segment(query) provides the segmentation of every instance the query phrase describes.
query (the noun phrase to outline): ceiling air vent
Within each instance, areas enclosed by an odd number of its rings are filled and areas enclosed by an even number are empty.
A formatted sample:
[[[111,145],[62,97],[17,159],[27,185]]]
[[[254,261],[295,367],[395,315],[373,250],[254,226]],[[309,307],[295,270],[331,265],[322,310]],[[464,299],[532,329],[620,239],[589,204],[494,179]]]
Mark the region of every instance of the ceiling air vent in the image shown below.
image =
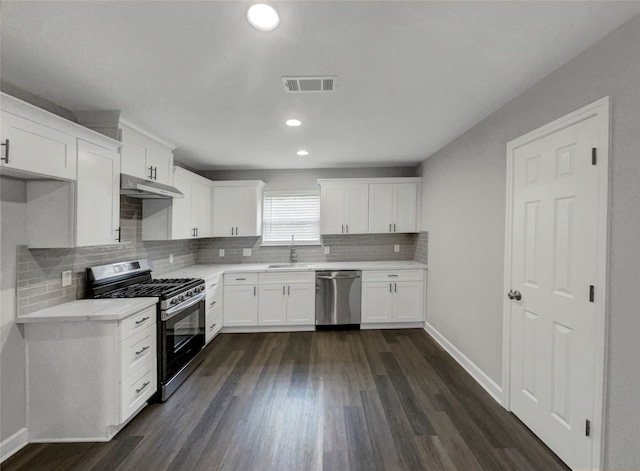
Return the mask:
[[[315,77],[282,77],[282,81],[285,93],[307,93],[332,92],[337,90],[338,76],[319,76]]]

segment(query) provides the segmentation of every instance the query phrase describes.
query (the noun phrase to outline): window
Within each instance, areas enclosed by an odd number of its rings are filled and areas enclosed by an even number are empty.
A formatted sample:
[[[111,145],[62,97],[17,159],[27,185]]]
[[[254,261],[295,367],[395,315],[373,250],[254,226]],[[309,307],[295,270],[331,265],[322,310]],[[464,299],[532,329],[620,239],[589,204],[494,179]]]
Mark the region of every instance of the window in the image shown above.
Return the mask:
[[[264,192],[264,204],[263,245],[290,245],[292,234],[296,244],[320,244],[320,200],[318,192],[287,192]]]

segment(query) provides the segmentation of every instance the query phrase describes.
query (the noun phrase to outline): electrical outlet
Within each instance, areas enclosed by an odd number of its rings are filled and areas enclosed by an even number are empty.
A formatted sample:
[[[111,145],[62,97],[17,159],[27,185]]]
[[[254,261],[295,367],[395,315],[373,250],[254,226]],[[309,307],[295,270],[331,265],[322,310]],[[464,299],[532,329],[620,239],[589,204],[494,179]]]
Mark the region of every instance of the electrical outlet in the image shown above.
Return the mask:
[[[225,249],[219,249],[219,257],[224,257],[225,255]]]
[[[394,244],[394,252],[400,252],[400,245],[398,244]]]
[[[170,264],[174,263],[174,259],[173,254],[170,254],[169,257],[169,262]]]
[[[330,254],[330,246],[325,246],[324,249],[324,254],[326,255]]]
[[[251,248],[243,248],[243,256],[251,256],[252,250]]]
[[[69,270],[67,271],[63,271],[61,276],[62,286],[63,287],[71,286],[72,284],[72,272],[73,271]]]

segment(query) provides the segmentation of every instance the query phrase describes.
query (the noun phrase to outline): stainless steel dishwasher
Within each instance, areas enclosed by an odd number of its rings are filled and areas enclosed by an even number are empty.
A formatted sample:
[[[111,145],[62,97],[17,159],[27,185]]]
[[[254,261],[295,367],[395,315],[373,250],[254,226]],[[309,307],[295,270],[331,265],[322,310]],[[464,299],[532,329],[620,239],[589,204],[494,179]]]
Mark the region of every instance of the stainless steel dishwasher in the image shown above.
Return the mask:
[[[359,326],[361,321],[361,271],[316,271],[316,326]]]

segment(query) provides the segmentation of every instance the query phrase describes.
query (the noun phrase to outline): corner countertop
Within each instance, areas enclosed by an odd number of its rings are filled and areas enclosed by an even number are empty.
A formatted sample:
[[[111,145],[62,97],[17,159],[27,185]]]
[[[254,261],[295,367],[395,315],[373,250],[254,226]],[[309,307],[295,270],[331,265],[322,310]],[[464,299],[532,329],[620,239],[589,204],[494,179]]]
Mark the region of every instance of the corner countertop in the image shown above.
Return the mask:
[[[108,299],[82,299],[61,304],[16,318],[16,323],[20,324],[50,322],[77,322],[96,321],[100,322],[119,321],[137,313],[146,308],[157,304],[159,298],[153,297],[146,297],[144,298]]]
[[[354,261],[352,262],[309,262],[311,263],[300,262],[291,266],[286,266],[279,268],[269,268],[270,264],[237,264],[215,265],[196,265],[158,276],[160,278],[195,277],[202,278],[206,280],[228,273],[265,273],[299,271],[336,270],[394,270],[427,269],[427,265],[413,261]]]

